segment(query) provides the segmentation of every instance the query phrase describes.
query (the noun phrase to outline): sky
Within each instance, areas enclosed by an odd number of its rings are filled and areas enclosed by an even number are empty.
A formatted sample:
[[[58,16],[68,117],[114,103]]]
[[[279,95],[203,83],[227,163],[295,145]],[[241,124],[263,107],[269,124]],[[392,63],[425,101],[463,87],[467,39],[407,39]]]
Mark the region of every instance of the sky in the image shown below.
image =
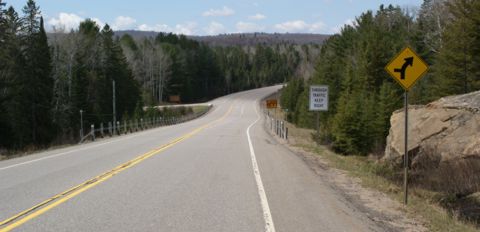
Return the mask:
[[[36,0],[37,4],[40,8],[48,31],[59,30],[69,31],[78,27],[80,22],[88,18],[92,19],[102,26],[107,23],[115,30],[134,30],[172,32],[177,34],[196,35],[212,35],[230,33],[263,32],[272,33],[310,33],[331,34],[339,32],[343,25],[352,24],[357,16],[368,10],[377,10],[381,4],[387,5],[391,4],[411,8],[419,8],[424,0],[167,0],[52,0]],[[7,4],[13,6],[19,13],[27,0],[4,0]]]

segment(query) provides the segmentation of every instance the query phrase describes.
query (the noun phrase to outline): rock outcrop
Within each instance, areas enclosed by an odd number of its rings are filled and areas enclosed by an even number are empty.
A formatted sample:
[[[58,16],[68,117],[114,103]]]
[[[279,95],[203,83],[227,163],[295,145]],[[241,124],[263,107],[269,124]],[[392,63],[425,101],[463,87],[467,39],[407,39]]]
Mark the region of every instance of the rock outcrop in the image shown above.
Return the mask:
[[[460,170],[447,170],[455,168],[469,169],[477,167],[480,168],[480,91],[469,93],[469,94],[445,97],[424,106],[409,106],[409,129],[408,148],[411,159],[411,166],[413,170],[432,171],[430,175],[439,175],[437,179],[444,178],[443,175],[452,175]],[[391,116],[391,128],[387,140],[387,144],[383,161],[399,166],[403,164],[404,142],[404,114],[403,110],[398,110]],[[462,176],[469,175],[480,176],[476,171],[480,170],[461,170]],[[442,172],[446,172],[441,175],[435,172],[443,168]]]
[[[446,97],[425,106],[409,106],[409,130],[408,149],[410,153],[420,153],[426,149],[433,151],[439,155],[442,161],[469,156],[480,156],[480,90],[469,94]],[[403,158],[404,142],[404,114],[403,110],[398,110],[391,116],[391,127],[387,142],[384,160],[397,163],[401,163]]]

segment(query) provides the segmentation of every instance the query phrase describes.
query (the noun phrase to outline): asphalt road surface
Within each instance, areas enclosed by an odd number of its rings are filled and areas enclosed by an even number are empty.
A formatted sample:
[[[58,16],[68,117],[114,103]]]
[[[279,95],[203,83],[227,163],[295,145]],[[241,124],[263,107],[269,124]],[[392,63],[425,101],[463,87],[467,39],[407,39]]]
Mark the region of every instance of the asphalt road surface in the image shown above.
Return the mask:
[[[217,99],[211,102],[215,106],[207,115],[186,123],[154,129],[86,144],[73,146],[0,162],[0,231],[230,231],[235,232],[276,231],[382,231],[375,224],[346,201],[317,175],[311,171],[301,159],[279,144],[266,132],[264,127],[265,119],[259,107],[259,100],[277,90],[278,86],[238,93]]]

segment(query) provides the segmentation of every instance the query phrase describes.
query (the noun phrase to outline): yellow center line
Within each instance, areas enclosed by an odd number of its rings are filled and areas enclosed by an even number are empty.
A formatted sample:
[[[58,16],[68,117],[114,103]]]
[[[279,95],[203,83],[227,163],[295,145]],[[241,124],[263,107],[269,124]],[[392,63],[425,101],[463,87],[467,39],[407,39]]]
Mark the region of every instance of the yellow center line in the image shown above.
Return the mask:
[[[223,120],[230,114],[233,108],[233,103],[228,111],[220,118],[195,129],[192,131],[169,142],[153,150],[139,156],[129,161],[118,166],[113,169],[95,177],[69,189],[46,200],[9,218],[1,222],[0,223],[0,227],[6,226],[0,229],[0,232],[7,232],[35,218],[52,209],[85,191],[109,179],[115,175],[129,168],[134,166],[151,157],[156,155],[169,148],[191,137],[214,124]]]

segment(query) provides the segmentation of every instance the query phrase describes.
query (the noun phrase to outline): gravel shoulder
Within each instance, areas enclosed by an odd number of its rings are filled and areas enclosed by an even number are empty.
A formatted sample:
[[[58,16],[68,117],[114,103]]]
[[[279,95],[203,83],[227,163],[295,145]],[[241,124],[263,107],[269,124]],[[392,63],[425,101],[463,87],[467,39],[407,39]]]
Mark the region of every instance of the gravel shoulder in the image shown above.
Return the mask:
[[[295,154],[305,162],[311,170],[315,172],[321,179],[329,183],[330,187],[335,190],[358,210],[387,231],[428,231],[426,224],[422,218],[417,217],[413,218],[407,212],[406,208],[400,203],[392,199],[386,194],[379,191],[362,186],[362,179],[351,176],[347,171],[338,169],[333,167],[325,156],[334,154],[325,147],[312,145],[316,143],[311,139],[312,130],[296,128],[293,124],[288,124],[289,132],[289,137],[288,141],[273,135],[266,125],[265,128],[279,144],[281,144]]]

